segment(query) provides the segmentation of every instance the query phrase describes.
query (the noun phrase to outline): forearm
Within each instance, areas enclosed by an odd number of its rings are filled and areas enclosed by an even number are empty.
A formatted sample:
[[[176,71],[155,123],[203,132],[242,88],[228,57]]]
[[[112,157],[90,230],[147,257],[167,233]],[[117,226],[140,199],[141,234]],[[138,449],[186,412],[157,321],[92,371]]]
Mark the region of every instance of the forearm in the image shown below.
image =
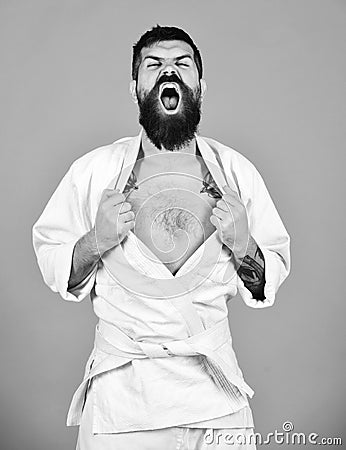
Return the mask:
[[[250,235],[245,256],[242,258],[238,258],[233,255],[239,277],[241,278],[245,286],[257,300],[264,300],[265,298],[264,294],[265,278],[265,262],[263,254],[261,250],[254,239]]]
[[[74,248],[72,261],[72,265],[68,285],[68,289],[71,289],[79,284],[93,269],[98,262],[101,256],[97,245],[96,239],[95,232],[94,228],[87,233],[78,240]]]

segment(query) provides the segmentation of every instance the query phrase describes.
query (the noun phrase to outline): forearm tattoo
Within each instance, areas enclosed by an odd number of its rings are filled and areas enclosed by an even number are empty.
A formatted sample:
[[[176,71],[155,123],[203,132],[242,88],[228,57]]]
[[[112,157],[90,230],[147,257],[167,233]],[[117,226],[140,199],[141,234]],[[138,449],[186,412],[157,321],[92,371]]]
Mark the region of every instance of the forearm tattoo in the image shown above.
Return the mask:
[[[264,294],[265,278],[265,263],[263,254],[258,245],[254,255],[254,256],[247,255],[243,258],[241,263],[237,271],[245,286],[252,293],[254,298],[258,300],[264,300],[265,298]]]

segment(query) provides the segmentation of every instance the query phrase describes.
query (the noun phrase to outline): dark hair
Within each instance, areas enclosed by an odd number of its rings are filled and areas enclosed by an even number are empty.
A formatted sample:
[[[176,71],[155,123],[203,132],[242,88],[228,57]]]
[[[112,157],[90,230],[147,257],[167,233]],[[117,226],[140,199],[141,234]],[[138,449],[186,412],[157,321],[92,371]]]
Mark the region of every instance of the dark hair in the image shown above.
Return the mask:
[[[200,78],[202,78],[203,71],[201,55],[196,45],[190,36],[183,30],[176,27],[170,27],[157,25],[150,30],[146,31],[134,45],[133,47],[132,70],[132,79],[137,81],[138,71],[141,61],[141,50],[146,47],[147,48],[152,46],[161,41],[170,41],[174,40],[183,41],[190,45],[194,53],[194,60],[196,64]]]

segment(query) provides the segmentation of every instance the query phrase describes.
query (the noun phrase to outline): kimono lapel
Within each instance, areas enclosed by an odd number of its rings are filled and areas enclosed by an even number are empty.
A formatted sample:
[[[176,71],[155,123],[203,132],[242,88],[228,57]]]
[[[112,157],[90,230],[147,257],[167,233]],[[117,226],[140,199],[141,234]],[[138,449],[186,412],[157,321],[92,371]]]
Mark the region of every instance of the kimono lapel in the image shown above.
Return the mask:
[[[166,266],[130,231],[123,243],[110,251],[102,258],[106,269],[113,278],[124,287],[131,291],[151,298],[166,299],[179,297],[195,290],[215,268],[222,252],[222,244],[216,231],[197,249],[178,271],[174,277]],[[122,192],[136,162],[142,137],[142,130],[126,149],[120,174],[109,183],[109,188],[117,188]],[[201,138],[196,135],[197,144],[204,161],[221,192],[225,193],[223,188],[227,183],[223,171],[209,145]],[[228,178],[228,184],[232,181]],[[236,189],[234,184],[231,188]]]
[[[138,154],[141,142],[142,136],[142,128],[140,133],[133,139],[125,150],[125,155],[124,153],[120,171],[109,183],[107,187],[109,189],[113,189],[118,188],[121,193],[124,189],[127,181],[132,171],[136,161]]]
[[[213,178],[218,187],[223,194],[225,193],[224,186],[227,185],[234,191],[239,192],[236,185],[232,178],[228,177],[225,173],[223,167],[219,164],[213,151],[208,144],[203,138],[196,135],[197,144],[203,159]]]

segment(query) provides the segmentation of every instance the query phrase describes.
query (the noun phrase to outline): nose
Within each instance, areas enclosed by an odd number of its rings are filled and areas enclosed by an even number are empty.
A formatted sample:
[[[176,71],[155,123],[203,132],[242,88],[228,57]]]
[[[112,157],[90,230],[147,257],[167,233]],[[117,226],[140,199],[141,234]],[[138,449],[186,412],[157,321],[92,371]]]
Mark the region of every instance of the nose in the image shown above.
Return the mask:
[[[168,75],[177,74],[177,73],[175,69],[172,65],[168,64],[164,67],[164,68],[162,72],[162,74]]]
[[[165,63],[161,69],[160,73],[159,74],[159,78],[160,80],[162,76],[166,76],[171,77],[169,76],[174,76],[177,78],[181,79],[180,75],[173,63],[174,62],[169,61],[165,61]]]
[[[172,68],[167,68],[169,69],[166,69],[162,72],[167,75],[176,74],[176,71]]]

